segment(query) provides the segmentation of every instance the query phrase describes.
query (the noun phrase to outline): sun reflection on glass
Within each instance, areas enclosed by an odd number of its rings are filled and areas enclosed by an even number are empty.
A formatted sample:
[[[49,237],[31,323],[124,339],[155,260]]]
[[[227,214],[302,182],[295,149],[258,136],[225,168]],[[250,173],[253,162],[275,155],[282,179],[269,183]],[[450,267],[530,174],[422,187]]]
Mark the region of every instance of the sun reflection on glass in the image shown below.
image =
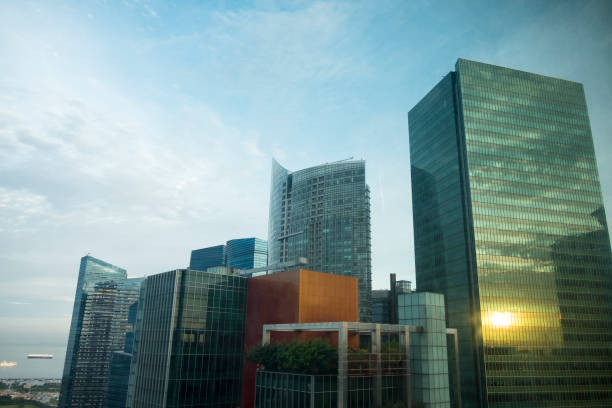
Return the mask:
[[[494,327],[501,328],[509,328],[512,324],[513,318],[512,313],[506,312],[500,312],[494,311],[496,312],[489,312],[488,317],[488,321],[489,325]]]

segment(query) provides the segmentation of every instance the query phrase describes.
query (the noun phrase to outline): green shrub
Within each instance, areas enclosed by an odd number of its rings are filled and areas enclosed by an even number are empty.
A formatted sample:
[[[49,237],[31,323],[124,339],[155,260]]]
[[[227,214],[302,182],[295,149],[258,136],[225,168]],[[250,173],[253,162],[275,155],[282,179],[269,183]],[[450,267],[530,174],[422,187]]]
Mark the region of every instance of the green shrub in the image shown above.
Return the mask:
[[[279,343],[275,343],[253,348],[248,354],[247,359],[261,365],[265,370],[272,371],[318,375],[333,374],[337,374],[338,354],[337,348],[322,340],[316,339],[309,342],[292,342],[286,345]]]

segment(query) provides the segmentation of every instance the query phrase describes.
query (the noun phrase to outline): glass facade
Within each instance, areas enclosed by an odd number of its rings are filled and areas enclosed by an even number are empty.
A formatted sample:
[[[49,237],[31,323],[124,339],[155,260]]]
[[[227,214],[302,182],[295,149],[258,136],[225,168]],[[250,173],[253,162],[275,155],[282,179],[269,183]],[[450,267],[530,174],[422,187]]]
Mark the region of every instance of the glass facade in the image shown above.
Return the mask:
[[[258,371],[256,377],[255,408],[338,408],[338,376],[332,375],[311,375],[262,371]],[[367,408],[379,406],[375,403],[376,375],[356,375],[347,377],[347,408]],[[383,373],[381,379],[382,407],[402,407],[406,406],[403,387],[406,377],[403,375]],[[356,363],[362,365],[371,363],[369,361]]]
[[[458,328],[464,406],[524,407],[555,406],[612,406],[612,257],[583,87],[577,83],[461,59],[452,71],[409,112],[417,284],[420,289],[446,294],[448,326]]]
[[[412,291],[412,285],[411,281],[404,280],[400,280],[396,282],[396,291],[398,294],[411,293]]]
[[[126,408],[126,403],[129,373],[132,355],[122,351],[117,351],[112,353],[109,377],[107,391],[105,401],[105,408]]]
[[[132,326],[128,319],[129,309],[137,301],[141,278],[127,279],[125,270],[90,256],[82,257],[80,267],[61,388],[58,407],[103,407],[107,389],[112,352],[124,350],[127,333],[132,332]]]
[[[371,311],[372,309],[372,323],[382,323],[386,324],[391,323],[391,315],[390,290],[373,290],[371,298],[372,304]]]
[[[333,375],[312,375],[263,371],[258,371],[256,377],[255,408],[309,408],[313,407],[322,408],[333,408],[337,407],[337,376]]]
[[[228,273],[224,270],[215,268],[224,267],[245,270],[267,266],[267,241],[257,238],[243,238],[226,241],[226,245],[220,245],[191,251],[190,269],[204,271],[222,273]]]
[[[216,246],[193,250],[191,254],[189,269],[203,271],[210,267],[222,266],[226,266],[226,249],[225,245],[218,245]]]
[[[398,316],[399,324],[422,327],[422,332],[411,333],[410,344],[410,362],[412,381],[412,399],[425,407],[437,408],[450,407],[449,374],[449,367],[447,347],[447,338],[445,317],[444,296],[440,294],[420,292],[416,293],[398,295]]]
[[[242,239],[236,239],[227,241],[226,246],[226,266],[244,270],[267,266],[267,241],[257,238],[244,238]]]
[[[240,405],[241,377],[242,373],[247,279],[241,277],[188,270],[176,270],[148,277],[142,299],[143,306],[139,316],[130,384],[129,400],[132,407],[182,407],[197,406],[233,408]]]
[[[326,164],[294,172],[290,172],[273,160],[270,200],[268,247],[269,252],[268,261],[270,265],[303,257],[308,259],[307,269],[329,273],[357,277],[359,282],[359,321],[371,321],[371,269],[370,216],[369,189],[365,182],[365,160],[353,160]]]

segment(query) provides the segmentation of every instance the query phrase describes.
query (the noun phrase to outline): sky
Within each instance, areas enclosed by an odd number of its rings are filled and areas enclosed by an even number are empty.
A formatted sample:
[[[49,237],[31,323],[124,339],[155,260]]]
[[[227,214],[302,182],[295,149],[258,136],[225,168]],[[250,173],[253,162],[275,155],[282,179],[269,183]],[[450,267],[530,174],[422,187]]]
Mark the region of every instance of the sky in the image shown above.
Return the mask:
[[[149,275],[188,266],[190,250],[223,243],[228,239],[254,236],[266,239],[271,161],[274,156],[284,167],[294,170],[351,157],[366,160],[366,181],[371,186],[373,288],[387,288],[389,272],[414,282],[413,239],[407,113],[462,57],[584,83],[606,211],[612,215],[612,1],[286,1],[25,1],[1,0],[0,5],[0,350],[31,343],[34,352],[66,346],[80,257],[89,254],[127,269],[129,276]]]

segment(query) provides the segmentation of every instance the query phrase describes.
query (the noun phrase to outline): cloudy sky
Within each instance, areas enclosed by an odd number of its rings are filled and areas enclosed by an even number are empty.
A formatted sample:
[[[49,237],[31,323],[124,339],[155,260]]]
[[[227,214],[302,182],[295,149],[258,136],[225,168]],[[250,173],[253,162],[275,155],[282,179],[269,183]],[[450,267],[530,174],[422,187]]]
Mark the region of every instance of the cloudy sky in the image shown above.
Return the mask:
[[[402,279],[414,279],[407,111],[452,68],[458,56],[581,82],[585,85],[606,209],[612,212],[612,1],[372,1],[322,2],[308,1],[202,2],[176,1],[0,1],[0,347],[29,335],[57,345],[65,345],[80,257],[88,253],[127,269],[132,277],[187,266],[190,250],[244,236],[266,237],[271,157],[291,170],[351,157],[367,159],[367,181],[372,189],[372,247],[374,287],[384,288],[392,271]]]

